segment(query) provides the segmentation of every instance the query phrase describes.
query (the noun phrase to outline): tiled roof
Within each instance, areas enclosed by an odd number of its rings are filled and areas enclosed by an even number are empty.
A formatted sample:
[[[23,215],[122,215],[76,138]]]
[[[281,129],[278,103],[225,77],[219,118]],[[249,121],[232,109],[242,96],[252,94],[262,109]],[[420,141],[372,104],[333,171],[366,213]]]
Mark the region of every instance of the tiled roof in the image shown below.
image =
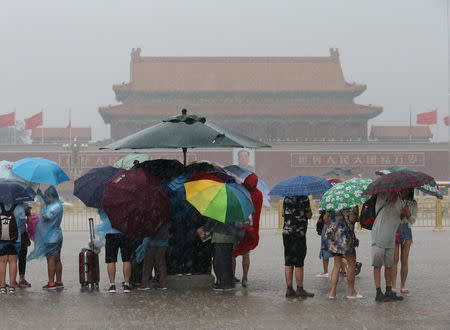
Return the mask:
[[[344,78],[337,49],[330,49],[330,56],[326,57],[140,57],[140,48],[138,52],[133,50],[131,65],[131,82],[118,85],[114,85],[113,89],[117,92],[216,92],[260,92],[264,91],[277,92],[347,92],[359,94],[365,90],[367,86],[351,83],[347,83]]]
[[[366,118],[372,118],[381,113],[383,108],[353,104],[344,104],[340,105],[334,104],[323,104],[319,105],[303,104],[217,104],[185,105],[179,106],[172,104],[125,104],[116,106],[102,107],[98,110],[107,123],[111,117],[117,117],[166,117],[178,114],[183,107],[188,109],[188,113],[207,116],[306,116],[362,116]]]
[[[372,126],[370,136],[375,139],[378,138],[408,138],[409,136],[417,138],[432,138],[433,134],[428,126]]]
[[[44,139],[69,139],[70,137],[75,138],[86,140],[91,140],[92,136],[90,127],[72,127],[71,129],[64,127],[47,127],[43,128],[33,128],[32,131],[31,137],[34,141],[42,138],[42,130],[44,135]]]

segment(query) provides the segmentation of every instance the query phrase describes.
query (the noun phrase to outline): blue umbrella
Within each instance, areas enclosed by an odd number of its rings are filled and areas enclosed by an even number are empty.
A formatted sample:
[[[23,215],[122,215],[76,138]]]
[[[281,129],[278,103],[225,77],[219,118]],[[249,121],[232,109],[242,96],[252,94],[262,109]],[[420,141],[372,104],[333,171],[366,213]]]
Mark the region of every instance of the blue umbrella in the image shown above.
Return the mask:
[[[70,180],[66,174],[55,162],[42,158],[25,158],[18,161],[14,162],[13,167],[11,171],[15,174],[21,177],[27,181],[52,185],[57,185],[66,181]]]
[[[110,166],[104,167],[91,169],[85,174],[74,181],[74,195],[80,199],[86,206],[95,208],[102,209],[102,203],[104,191],[104,184],[110,179],[123,169]]]
[[[237,165],[230,165],[232,166],[228,166],[224,167],[224,169],[234,175],[241,183],[245,181],[246,178],[250,175],[255,173],[248,170]],[[265,206],[270,207],[270,197],[269,195],[270,189],[268,185],[262,181],[260,177],[258,175],[258,180],[257,189],[262,192],[263,196],[263,202]]]
[[[35,196],[35,192],[29,187],[24,183],[14,180],[0,179],[0,202],[6,204],[13,204],[20,203],[28,201],[33,201]]]
[[[323,193],[333,186],[327,180],[322,178],[311,176],[300,176],[292,178],[280,182],[270,191],[269,195],[286,196],[304,196]]]

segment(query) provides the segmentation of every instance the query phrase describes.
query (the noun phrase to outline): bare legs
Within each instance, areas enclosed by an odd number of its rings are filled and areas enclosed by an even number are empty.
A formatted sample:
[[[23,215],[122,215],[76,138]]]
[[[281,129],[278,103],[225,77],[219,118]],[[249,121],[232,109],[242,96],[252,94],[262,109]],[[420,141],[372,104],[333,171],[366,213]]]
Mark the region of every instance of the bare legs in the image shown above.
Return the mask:
[[[338,256],[334,256],[334,264],[331,276],[331,283],[332,285],[330,293],[330,297],[335,297],[336,295],[336,290],[339,278],[339,271],[341,267],[342,261],[342,257]]]
[[[401,283],[401,290],[406,290],[406,281],[408,274],[408,267],[409,267],[408,263],[409,255],[411,244],[411,240],[407,239],[409,240],[405,240],[403,244],[396,244],[394,255],[394,265],[392,271],[392,286],[393,290],[396,289],[397,277],[397,270],[398,262],[400,259],[401,265],[400,275]]]
[[[0,256],[0,287],[6,287],[6,268],[7,260],[8,256],[6,255],[2,256]]]
[[[53,256],[47,257],[48,280],[49,283],[54,283],[55,281],[55,275],[56,277],[56,282],[62,282],[62,265],[61,261],[60,254],[55,255],[57,256]]]
[[[114,262],[110,262],[112,263],[107,263],[107,270],[110,283],[115,283],[116,263]],[[125,282],[129,282],[131,275],[131,262],[127,261],[129,262],[123,262],[123,270],[124,280]]]
[[[285,266],[285,276],[287,287],[293,288],[292,287],[293,283],[294,267],[295,269],[295,278],[297,287],[303,287],[303,280],[304,274],[303,267]]]
[[[250,259],[249,255],[243,255],[242,257],[242,261],[243,277],[246,278],[247,278],[250,266]],[[236,265],[236,259],[234,256],[232,260],[232,265],[233,275],[235,275]]]

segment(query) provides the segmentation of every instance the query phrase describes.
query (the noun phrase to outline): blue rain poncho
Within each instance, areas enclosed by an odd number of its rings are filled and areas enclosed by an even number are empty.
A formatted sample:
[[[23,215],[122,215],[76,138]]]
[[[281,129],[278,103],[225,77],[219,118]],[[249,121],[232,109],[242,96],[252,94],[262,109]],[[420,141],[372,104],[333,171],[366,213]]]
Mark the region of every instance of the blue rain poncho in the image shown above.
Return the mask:
[[[13,243],[18,253],[19,253],[21,246],[21,233],[24,232],[26,224],[27,217],[26,217],[24,205],[22,203],[18,204],[17,204],[15,208],[13,213],[17,223],[18,229],[18,239]],[[0,241],[0,250],[1,250],[6,246],[12,243],[8,242]],[[9,211],[13,206],[12,204],[4,204],[5,211]]]
[[[105,242],[104,244],[106,234],[120,234],[121,232],[113,228],[112,227],[109,219],[107,215],[103,209],[97,209],[101,222],[102,223],[94,227],[95,232],[99,235],[99,236],[97,244],[99,246],[104,246]]]
[[[45,191],[44,196],[48,198],[51,203],[47,204],[42,197],[38,195],[38,199],[41,204],[40,213],[40,220],[36,230],[34,246],[34,250],[29,254],[27,260],[37,259],[49,255],[55,255],[56,250],[61,248],[63,237],[61,226],[63,215],[63,207],[56,190],[52,185]]]

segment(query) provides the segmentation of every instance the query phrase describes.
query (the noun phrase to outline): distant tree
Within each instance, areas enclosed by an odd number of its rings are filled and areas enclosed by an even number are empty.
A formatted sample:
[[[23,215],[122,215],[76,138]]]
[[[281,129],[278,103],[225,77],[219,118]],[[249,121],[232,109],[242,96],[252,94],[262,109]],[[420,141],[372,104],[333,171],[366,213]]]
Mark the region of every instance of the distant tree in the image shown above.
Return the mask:
[[[24,144],[29,143],[29,131],[25,130],[24,127],[24,122],[20,121],[15,122],[16,126],[14,127],[4,127],[0,128],[0,144],[14,144],[14,139],[15,139],[15,144]],[[14,137],[14,133],[15,134],[15,138]]]

